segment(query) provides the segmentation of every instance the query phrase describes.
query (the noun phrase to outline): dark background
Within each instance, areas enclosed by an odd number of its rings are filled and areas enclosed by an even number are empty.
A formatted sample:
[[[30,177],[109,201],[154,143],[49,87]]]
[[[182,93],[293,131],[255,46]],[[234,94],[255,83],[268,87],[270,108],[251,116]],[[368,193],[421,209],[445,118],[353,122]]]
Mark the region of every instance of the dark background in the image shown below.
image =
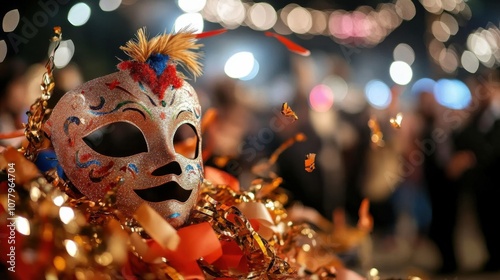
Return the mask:
[[[48,39],[52,34],[52,26],[62,26],[64,38],[73,40],[76,47],[76,51],[72,61],[80,65],[87,80],[112,72],[119,59],[126,58],[118,48],[131,38],[139,27],[147,26],[150,34],[155,34],[172,29],[175,18],[182,13],[175,1],[155,0],[142,0],[128,6],[124,5],[112,12],[104,12],[99,8],[98,1],[83,1],[91,7],[92,13],[90,20],[84,26],[74,27],[66,20],[69,9],[78,1],[59,0],[57,12],[49,16],[49,21],[42,26],[34,26],[34,31],[25,33],[23,28],[26,20],[33,23],[37,12],[42,10],[40,2],[52,2],[48,0],[26,1],[1,0],[0,16],[13,9],[20,9],[21,22],[13,33],[22,37],[16,49],[12,47],[12,36],[0,31],[0,39],[6,40],[9,46],[8,56],[18,55],[32,63],[44,61],[47,55]],[[376,77],[390,83],[387,71],[367,71],[366,67],[374,68],[366,62],[371,59],[377,58],[378,67],[387,69],[392,60],[392,51],[398,43],[408,43],[416,52],[416,60],[414,64],[414,79],[425,76],[437,79],[448,74],[435,70],[429,59],[424,39],[427,29],[425,21],[428,14],[418,0],[413,2],[417,10],[415,18],[404,22],[378,45],[373,47],[356,49],[350,59],[350,64],[354,71],[362,74],[356,78],[360,84]],[[261,69],[268,69],[253,82],[264,82],[283,72],[288,71],[287,54],[280,44],[263,36],[263,32],[252,30],[244,25],[221,36],[204,40],[206,57],[216,59],[231,51],[231,42],[238,42],[239,47],[243,46],[261,48],[255,55],[257,59],[267,63],[261,65]],[[460,27],[459,31],[447,44],[455,44],[463,49],[468,35],[472,31],[481,27],[486,27],[488,23],[499,25],[500,1],[490,0],[471,0],[466,3],[472,8],[472,18]],[[342,55],[342,46],[327,36],[305,36],[287,35],[290,39],[311,50],[313,54],[330,53]],[[374,1],[348,0],[326,1],[293,1],[301,6],[319,10],[326,9],[344,9],[350,12],[363,4],[374,8],[381,3],[390,3],[390,1]],[[278,11],[292,1],[267,1]],[[218,29],[220,25],[205,21],[205,30]],[[459,77],[467,73],[461,68],[457,73]],[[222,69],[207,68],[211,71],[217,71]]]

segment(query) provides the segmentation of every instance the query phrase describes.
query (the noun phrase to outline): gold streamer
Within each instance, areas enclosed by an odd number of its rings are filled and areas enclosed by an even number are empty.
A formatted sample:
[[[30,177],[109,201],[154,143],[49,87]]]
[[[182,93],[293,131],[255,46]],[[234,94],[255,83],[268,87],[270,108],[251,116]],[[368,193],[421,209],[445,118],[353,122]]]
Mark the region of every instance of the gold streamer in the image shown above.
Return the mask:
[[[37,99],[33,105],[32,104],[28,113],[28,122],[25,126],[25,135],[29,142],[25,150],[25,155],[29,160],[33,160],[36,156],[37,152],[43,145],[45,138],[43,131],[43,125],[50,115],[50,109],[47,108],[47,103],[51,96],[55,85],[53,74],[55,53],[59,46],[62,36],[62,31],[60,27],[54,27],[55,36],[51,39],[53,46],[49,59],[45,66],[46,72],[43,76],[41,85],[42,93],[41,97]]]

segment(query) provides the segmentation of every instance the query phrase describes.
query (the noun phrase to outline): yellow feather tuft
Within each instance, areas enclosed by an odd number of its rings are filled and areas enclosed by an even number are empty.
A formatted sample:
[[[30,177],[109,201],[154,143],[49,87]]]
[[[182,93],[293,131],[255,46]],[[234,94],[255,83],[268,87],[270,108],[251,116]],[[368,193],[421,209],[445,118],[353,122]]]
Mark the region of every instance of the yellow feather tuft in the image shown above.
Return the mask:
[[[122,50],[132,59],[139,62],[146,62],[149,56],[157,53],[167,55],[169,56],[171,60],[182,65],[183,66],[196,77],[200,76],[202,73],[202,64],[198,61],[201,57],[201,54],[194,51],[203,46],[200,44],[196,43],[196,35],[192,30],[185,28],[174,34],[169,34],[165,33],[154,37],[148,41],[145,28],[142,28],[137,31],[136,40],[129,40],[125,46],[121,46],[120,49]]]

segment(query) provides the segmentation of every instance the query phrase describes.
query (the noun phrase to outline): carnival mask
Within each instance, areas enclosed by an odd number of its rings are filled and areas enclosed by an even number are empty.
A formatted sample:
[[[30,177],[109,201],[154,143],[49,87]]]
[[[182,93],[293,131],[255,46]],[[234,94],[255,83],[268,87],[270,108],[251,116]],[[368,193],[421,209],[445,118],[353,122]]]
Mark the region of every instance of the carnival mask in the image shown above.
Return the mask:
[[[197,199],[200,185],[203,179],[200,124],[201,108],[195,91],[176,71],[175,64],[184,62],[188,69],[194,53],[182,48],[183,52],[172,52],[173,44],[182,39],[196,47],[193,37],[179,38],[179,34],[173,35],[159,35],[148,42],[140,29],[137,42],[130,42],[122,49],[134,59],[119,64],[120,71],[88,82],[64,95],[55,107],[48,122],[49,132],[59,163],[70,181],[82,194],[95,201],[102,199],[109,190],[116,189],[116,208],[130,217],[142,203],[146,202],[176,228],[184,223]],[[185,37],[191,33],[180,34]],[[163,45],[157,43],[163,39]],[[170,49],[164,49],[170,43]]]

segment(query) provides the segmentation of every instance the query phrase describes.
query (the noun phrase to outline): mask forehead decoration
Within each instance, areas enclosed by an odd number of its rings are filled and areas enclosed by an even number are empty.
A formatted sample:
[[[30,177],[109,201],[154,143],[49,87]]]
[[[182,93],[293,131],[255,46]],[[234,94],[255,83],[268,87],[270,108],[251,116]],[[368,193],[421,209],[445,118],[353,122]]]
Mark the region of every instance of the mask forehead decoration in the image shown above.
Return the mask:
[[[200,130],[201,108],[195,91],[176,68],[176,64],[181,64],[195,76],[201,75],[201,65],[198,61],[199,55],[193,51],[200,47],[193,33],[185,30],[175,34],[163,34],[148,40],[142,28],[134,41],[129,41],[122,49],[131,59],[120,63],[118,72],[92,80],[65,94],[55,107],[48,122],[52,142],[59,162],[65,174],[78,191],[93,201],[101,199],[112,188],[116,189],[116,207],[130,217],[142,203],[146,202],[176,228],[184,223],[197,199],[200,185],[203,179]]]

